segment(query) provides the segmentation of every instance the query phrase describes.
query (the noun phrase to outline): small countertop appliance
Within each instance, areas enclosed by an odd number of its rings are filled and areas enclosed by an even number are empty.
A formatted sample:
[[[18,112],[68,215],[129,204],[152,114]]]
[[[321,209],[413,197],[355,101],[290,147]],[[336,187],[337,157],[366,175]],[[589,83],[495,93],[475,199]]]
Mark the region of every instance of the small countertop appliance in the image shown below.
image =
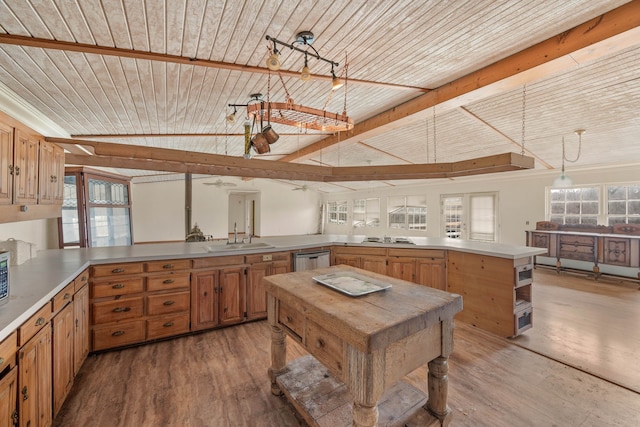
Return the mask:
[[[0,252],[0,305],[6,303],[9,299],[9,275],[10,253],[8,252]]]

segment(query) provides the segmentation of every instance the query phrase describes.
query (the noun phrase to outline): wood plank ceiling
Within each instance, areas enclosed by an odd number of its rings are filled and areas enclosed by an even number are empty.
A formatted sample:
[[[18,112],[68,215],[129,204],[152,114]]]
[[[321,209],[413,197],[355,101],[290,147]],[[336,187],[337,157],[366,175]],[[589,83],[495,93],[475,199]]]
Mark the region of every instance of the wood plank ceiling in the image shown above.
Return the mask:
[[[427,1],[332,1],[290,0],[252,1],[40,0],[0,0],[0,93],[22,101],[62,129],[49,137],[75,137],[113,143],[240,157],[244,148],[242,117],[232,126],[225,121],[229,103],[246,103],[252,93],[261,92],[274,101],[284,102],[287,90],[297,104],[338,112],[346,111],[360,126],[368,120],[376,122],[376,129],[350,134],[331,135],[274,124],[281,137],[269,153],[255,158],[337,167],[397,165],[454,162],[521,150],[523,140],[538,169],[560,168],[562,135],[567,138],[570,153],[576,148],[575,129],[586,129],[579,166],[640,163],[637,136],[640,132],[640,38],[637,31],[623,33],[607,46],[596,45],[565,56],[565,62],[513,76],[507,84],[496,84],[489,90],[458,97],[455,103],[436,98],[430,107],[390,123],[383,112],[420,97],[551,38],[581,24],[605,14],[599,21],[606,23],[609,12],[624,6],[639,14],[639,2],[578,0],[491,1],[487,0]],[[330,91],[330,66],[309,56],[309,65],[315,78],[307,83],[297,78],[304,61],[303,55],[287,48],[281,49],[282,77],[266,73],[265,60],[269,54],[266,34],[290,44],[302,29],[315,33],[314,48],[324,57],[341,63],[335,73],[344,78],[348,69],[346,90]],[[335,191],[397,184],[396,182],[322,184],[322,191]],[[126,168],[119,171],[128,175],[144,175],[152,172]]]

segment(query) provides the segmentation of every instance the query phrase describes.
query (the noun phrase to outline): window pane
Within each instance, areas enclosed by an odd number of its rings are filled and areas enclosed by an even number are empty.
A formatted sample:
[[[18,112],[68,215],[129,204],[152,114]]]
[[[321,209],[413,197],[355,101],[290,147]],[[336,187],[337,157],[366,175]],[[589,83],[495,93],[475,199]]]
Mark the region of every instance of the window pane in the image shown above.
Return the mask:
[[[566,207],[566,213],[570,215],[571,214],[580,214],[580,203],[578,202],[567,202]]]
[[[631,215],[640,215],[640,201],[629,201],[628,204],[628,214]]]
[[[581,214],[585,215],[597,215],[598,213],[598,203],[596,202],[587,202],[582,204]]]
[[[609,186],[608,189],[608,199],[611,200],[625,200],[626,198],[626,189],[625,187],[615,186]]]
[[[631,200],[640,200],[640,186],[629,186],[628,189],[628,199]]]
[[[578,189],[577,192],[582,195],[582,200],[594,201],[598,201],[598,189],[594,187],[590,187],[592,188],[588,188]]]
[[[622,215],[626,214],[626,203],[625,201],[619,202],[621,201],[609,201],[608,206],[608,211],[610,215],[618,215],[622,214]]]
[[[131,245],[129,209],[125,208],[95,207],[91,207],[89,210],[91,229],[91,246],[94,247],[108,246]]]
[[[128,188],[126,184],[106,181],[90,178],[88,182],[89,200],[89,204],[129,205]]]
[[[494,202],[495,198],[492,196],[470,196],[470,239],[474,240],[493,241],[495,240],[495,219]]]

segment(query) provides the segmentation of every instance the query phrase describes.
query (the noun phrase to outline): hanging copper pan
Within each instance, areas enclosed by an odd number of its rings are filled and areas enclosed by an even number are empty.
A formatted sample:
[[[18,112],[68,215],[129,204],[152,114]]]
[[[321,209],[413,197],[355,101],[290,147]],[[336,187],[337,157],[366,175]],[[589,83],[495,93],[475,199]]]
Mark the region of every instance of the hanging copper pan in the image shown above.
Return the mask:
[[[279,138],[279,136],[271,126],[272,125],[268,125],[262,130],[262,134],[270,145],[271,144],[275,143]]]
[[[258,133],[252,137],[251,142],[258,154],[265,154],[270,152],[270,149],[269,144],[266,137],[262,133]]]

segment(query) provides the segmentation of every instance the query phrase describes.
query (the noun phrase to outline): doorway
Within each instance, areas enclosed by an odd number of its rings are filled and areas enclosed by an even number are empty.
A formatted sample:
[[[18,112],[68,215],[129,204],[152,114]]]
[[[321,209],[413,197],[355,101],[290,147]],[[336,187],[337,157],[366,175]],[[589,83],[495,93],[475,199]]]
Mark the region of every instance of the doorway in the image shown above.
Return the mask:
[[[228,234],[233,237],[237,230],[238,238],[246,237],[250,235],[256,236],[259,230],[256,230],[256,221],[257,203],[259,196],[259,192],[235,191],[229,192],[228,217]]]
[[[491,242],[498,242],[498,225],[497,210],[498,194],[493,192],[472,193],[445,195],[441,196],[441,229],[444,237]]]

